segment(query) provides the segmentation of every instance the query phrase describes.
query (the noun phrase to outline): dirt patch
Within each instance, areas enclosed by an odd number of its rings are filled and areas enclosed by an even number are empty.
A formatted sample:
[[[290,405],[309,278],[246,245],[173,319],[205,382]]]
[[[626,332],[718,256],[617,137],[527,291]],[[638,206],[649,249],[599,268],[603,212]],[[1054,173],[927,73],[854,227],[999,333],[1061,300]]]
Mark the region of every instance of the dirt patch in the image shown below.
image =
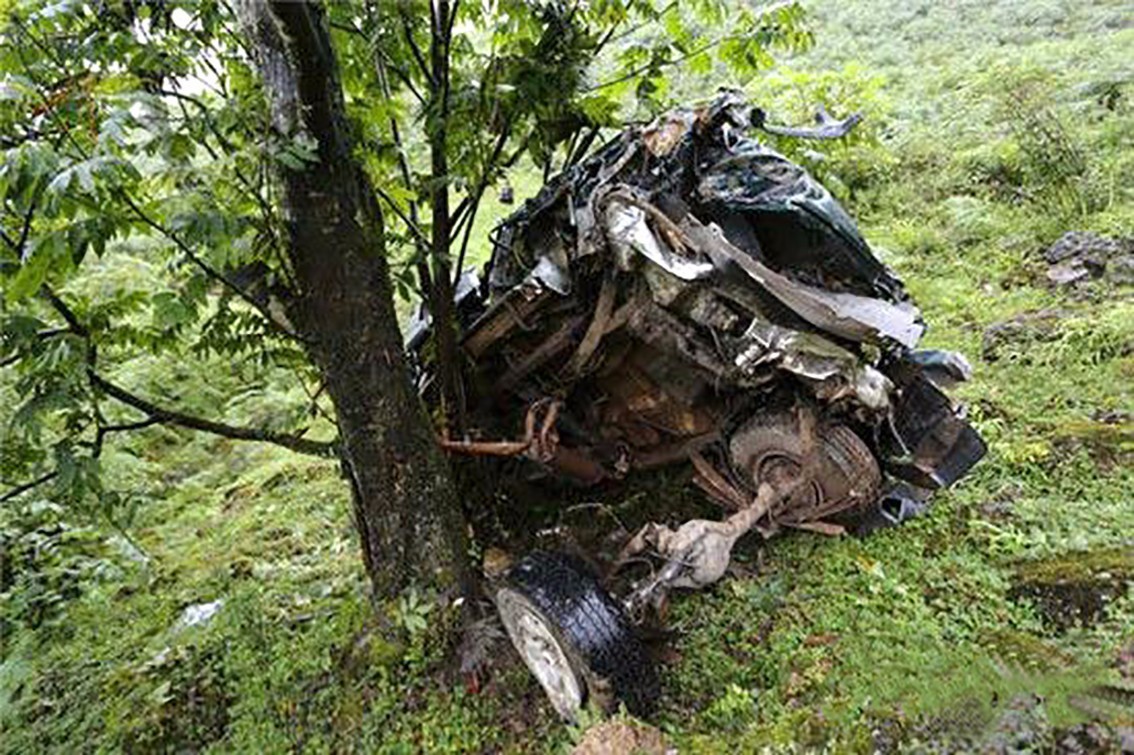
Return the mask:
[[[1134,546],[1070,554],[1047,560],[1026,562],[1016,566],[1016,584],[1008,591],[1011,600],[1027,600],[1035,605],[1045,626],[1056,633],[1062,633],[1073,627],[1091,625],[1104,617],[1109,606],[1116,600],[1125,595],[1134,576]]]
[[[667,744],[661,732],[654,727],[632,721],[613,719],[599,724],[588,729],[579,743],[572,751],[572,755],[622,755],[626,753],[640,753],[644,755],[666,755],[677,752]]]

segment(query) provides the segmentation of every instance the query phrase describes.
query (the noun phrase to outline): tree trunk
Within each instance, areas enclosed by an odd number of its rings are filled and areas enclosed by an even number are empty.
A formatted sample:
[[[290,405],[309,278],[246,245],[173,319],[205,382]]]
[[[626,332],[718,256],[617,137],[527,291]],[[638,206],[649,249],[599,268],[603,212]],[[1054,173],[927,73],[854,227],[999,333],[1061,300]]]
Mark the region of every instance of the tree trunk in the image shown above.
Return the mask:
[[[342,441],[341,460],[352,487],[354,512],[367,570],[379,595],[388,595],[412,582],[468,585],[464,526],[455,489],[423,406],[412,385],[395,316],[380,212],[369,181],[353,156],[334,54],[322,10],[318,5],[277,1],[269,4],[246,0],[239,12],[257,53],[269,100],[274,130],[285,137],[308,136],[317,144],[317,159],[298,170],[282,169],[285,215],[289,228],[289,257],[297,288],[290,312],[315,364],[321,369],[329,396],[334,403]]]
[[[431,194],[431,256],[433,263],[433,277],[430,301],[441,403],[445,421],[452,423],[457,434],[463,434],[465,427],[460,365],[455,329],[453,273],[450,258],[451,215],[449,206],[447,132],[450,86],[450,73],[451,9],[448,0],[435,0],[431,5],[431,30],[430,63],[432,75],[431,96],[428,110],[427,127],[430,146],[432,187]]]

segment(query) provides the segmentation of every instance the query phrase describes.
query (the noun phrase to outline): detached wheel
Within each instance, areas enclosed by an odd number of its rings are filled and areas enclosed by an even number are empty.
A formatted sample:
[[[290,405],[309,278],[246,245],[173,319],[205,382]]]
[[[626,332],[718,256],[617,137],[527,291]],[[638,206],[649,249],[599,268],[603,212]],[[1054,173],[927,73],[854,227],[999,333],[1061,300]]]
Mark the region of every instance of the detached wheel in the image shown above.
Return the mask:
[[[561,717],[574,722],[580,709],[589,700],[608,710],[621,701],[634,715],[645,716],[651,712],[660,692],[656,672],[633,629],[617,603],[601,588],[592,572],[580,559],[563,553],[535,552],[522,559],[509,573],[508,584],[497,592],[496,604],[509,638]]]

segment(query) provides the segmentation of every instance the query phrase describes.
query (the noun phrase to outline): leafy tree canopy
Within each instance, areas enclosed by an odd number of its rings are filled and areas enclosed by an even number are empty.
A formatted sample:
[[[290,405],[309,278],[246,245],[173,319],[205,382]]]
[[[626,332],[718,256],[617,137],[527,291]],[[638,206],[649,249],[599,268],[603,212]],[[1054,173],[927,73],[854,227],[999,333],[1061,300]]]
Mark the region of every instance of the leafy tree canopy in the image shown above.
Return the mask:
[[[94,2],[36,0],[9,4],[0,27],[0,394],[3,400],[0,502],[49,486],[51,498],[113,509],[121,500],[100,483],[99,458],[104,442],[118,433],[163,424],[278,444],[305,453],[333,455],[336,445],[332,412],[321,397],[320,376],[281,307],[294,283],[284,249],[278,171],[300,170],[313,159],[314,143],[301,131],[289,138],[269,116],[255,61],[233,8],[223,1],[113,0]],[[521,160],[529,160],[546,172],[575,161],[625,117],[648,115],[669,104],[667,77],[678,64],[700,73],[715,69],[739,84],[768,64],[771,49],[805,47],[810,41],[799,5],[748,6],[725,0],[662,3],[649,0],[379,2],[333,3],[326,8],[357,151],[382,202],[386,247],[401,296],[448,291],[453,268],[460,268],[482,196]],[[252,427],[228,420],[198,398],[139,378],[129,365],[140,356],[190,365],[203,360],[287,371],[307,389],[308,406],[282,407],[275,419]],[[160,276],[121,276],[91,285],[90,270],[114,255],[143,260]]]

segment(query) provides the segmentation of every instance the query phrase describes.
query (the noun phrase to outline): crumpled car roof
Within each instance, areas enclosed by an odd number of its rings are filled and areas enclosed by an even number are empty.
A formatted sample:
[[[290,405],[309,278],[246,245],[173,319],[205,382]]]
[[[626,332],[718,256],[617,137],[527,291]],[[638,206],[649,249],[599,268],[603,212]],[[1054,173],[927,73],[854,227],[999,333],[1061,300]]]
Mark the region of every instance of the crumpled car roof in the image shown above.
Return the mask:
[[[675,218],[684,208],[721,230],[724,239],[751,259],[742,263],[777,299],[821,329],[851,340],[891,340],[913,349],[925,328],[898,278],[876,258],[851,219],[826,188],[795,163],[749,136],[752,108],[736,93],[726,93],[704,108],[673,110],[649,125],[630,127],[591,157],[553,179],[532,199],[495,229],[493,255],[488,266],[487,291],[490,301],[525,281],[568,295],[573,281],[572,268],[604,247],[612,229],[600,216],[614,194],[631,186],[637,196],[655,199],[664,210],[667,204],[692,202],[690,207],[672,209]],[[614,240],[621,238],[685,281],[709,274],[715,263],[673,253],[662,244],[651,245],[637,224],[634,209],[623,207],[620,218],[614,218]]]

